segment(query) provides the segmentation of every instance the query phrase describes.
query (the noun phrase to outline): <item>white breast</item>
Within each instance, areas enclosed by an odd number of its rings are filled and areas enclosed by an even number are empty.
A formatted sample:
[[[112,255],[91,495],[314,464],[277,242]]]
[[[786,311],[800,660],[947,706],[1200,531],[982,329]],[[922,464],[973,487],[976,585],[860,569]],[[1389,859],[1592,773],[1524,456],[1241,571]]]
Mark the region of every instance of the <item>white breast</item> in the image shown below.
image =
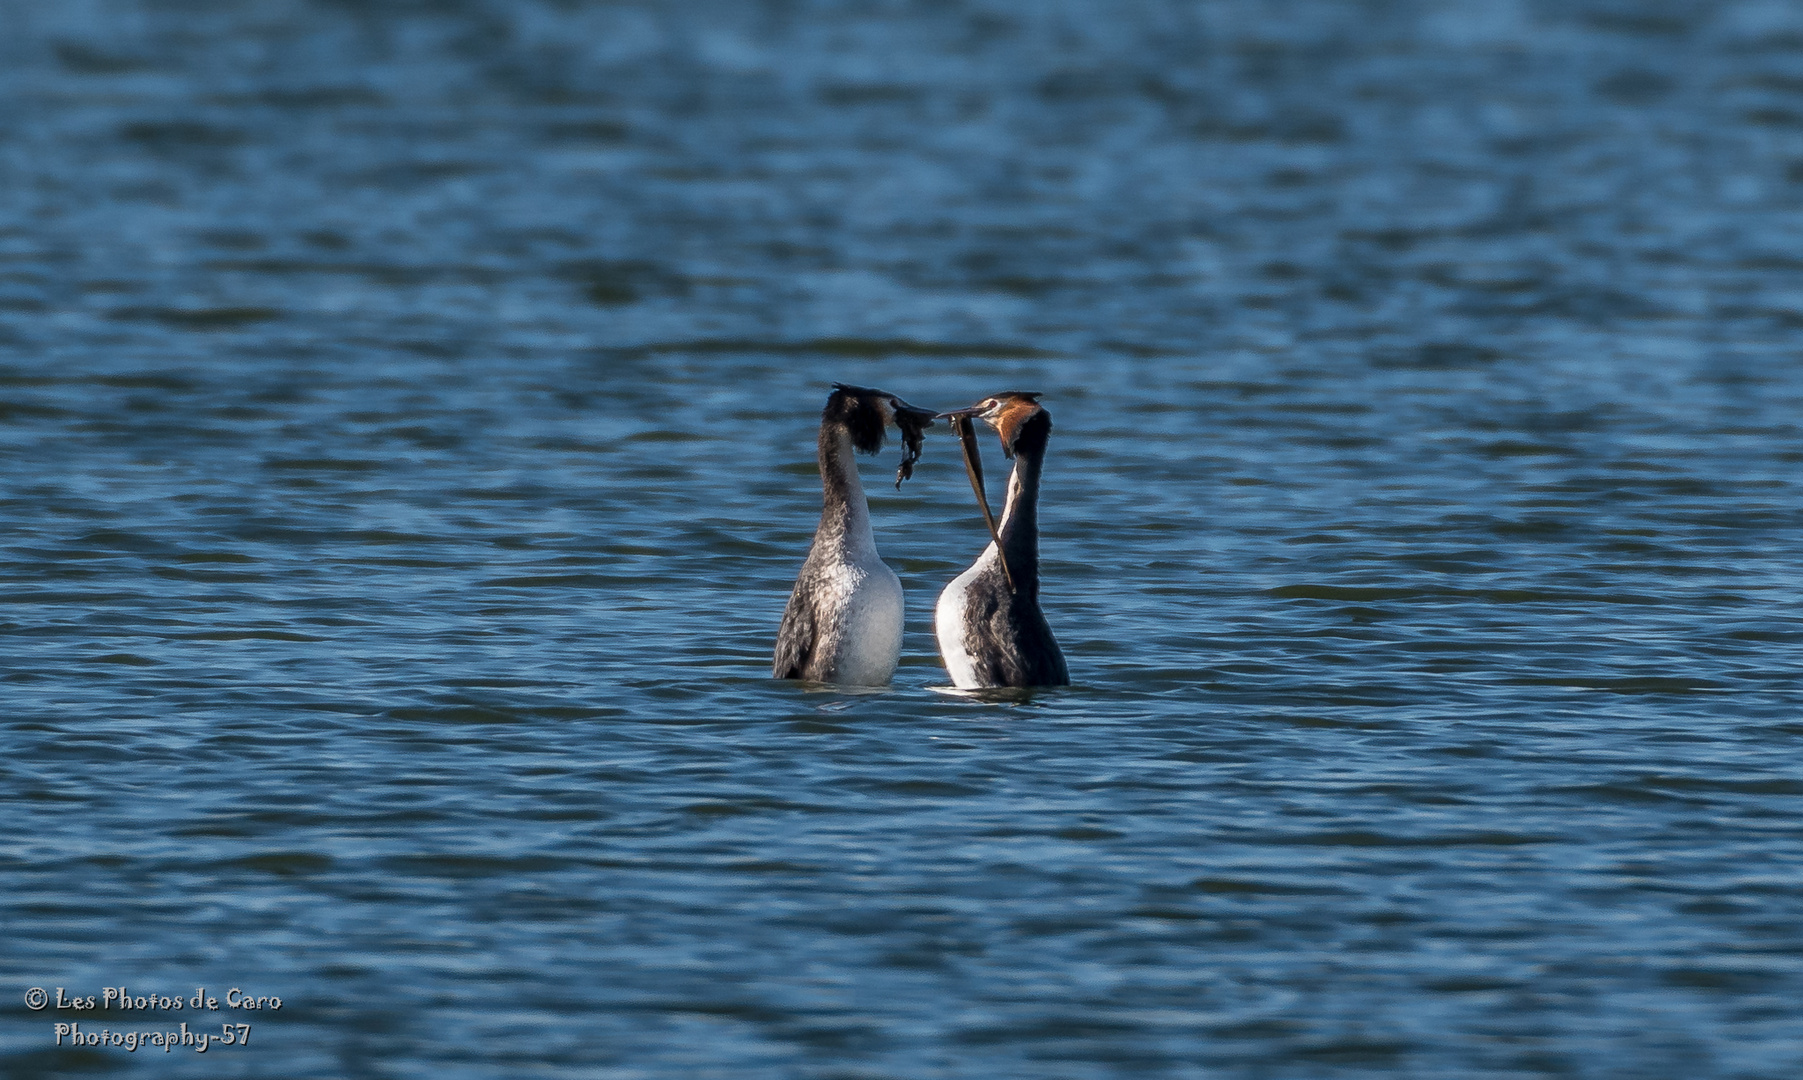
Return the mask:
[[[839,635],[834,643],[836,682],[857,685],[887,685],[898,663],[903,625],[903,592],[896,574],[872,552],[837,565],[829,576],[825,587],[836,595],[830,603],[842,612]]]
[[[994,554],[995,548],[992,543],[975,564],[948,584],[940,595],[935,608],[935,631],[942,659],[955,687],[963,689],[979,688],[983,684],[978,680],[974,660],[965,647],[966,610],[968,588]]]

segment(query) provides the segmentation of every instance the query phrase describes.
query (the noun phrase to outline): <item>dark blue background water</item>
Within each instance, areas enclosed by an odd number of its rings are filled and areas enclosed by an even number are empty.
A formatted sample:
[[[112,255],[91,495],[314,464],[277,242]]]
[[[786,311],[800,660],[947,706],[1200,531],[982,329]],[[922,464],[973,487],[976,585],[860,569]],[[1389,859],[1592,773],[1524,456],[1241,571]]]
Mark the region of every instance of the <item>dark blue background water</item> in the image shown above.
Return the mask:
[[[3,1],[0,10],[0,1054],[9,1076],[733,1078],[1795,1077],[1803,1074],[1803,558],[1803,9],[1786,2],[1164,2],[368,3]],[[935,436],[914,482],[892,490],[893,448],[866,474],[881,546],[908,588],[909,635],[891,692],[816,692],[766,679],[770,642],[818,512],[813,425],[831,380],[876,384],[944,409],[1004,388],[1041,389],[1057,421],[1045,490],[1046,604],[1078,685],[1015,702],[948,697],[928,629],[932,599],[984,542],[951,442]],[[60,1049],[25,990],[246,991],[282,997],[242,1049]],[[145,1031],[219,1016],[111,1012],[82,1027]]]

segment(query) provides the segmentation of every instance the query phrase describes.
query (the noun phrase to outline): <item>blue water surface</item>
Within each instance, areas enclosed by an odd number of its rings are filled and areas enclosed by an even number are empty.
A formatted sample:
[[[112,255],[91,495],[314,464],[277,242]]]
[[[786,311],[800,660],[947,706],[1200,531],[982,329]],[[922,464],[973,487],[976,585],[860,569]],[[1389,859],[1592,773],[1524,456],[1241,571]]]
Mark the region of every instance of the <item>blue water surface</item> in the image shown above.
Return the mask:
[[[767,0],[763,2],[0,0],[0,1066],[8,1076],[934,1080],[938,1078],[1795,1078],[1803,1064],[1803,8],[1777,0]],[[859,693],[770,681],[769,650],[819,510],[814,426],[831,381],[876,385],[943,409],[1004,389],[1041,390],[1055,424],[1044,484],[1045,604],[1077,685],[1025,696],[952,696],[929,630],[933,598],[985,543],[954,444],[940,430],[899,492],[893,443],[865,472],[880,547],[908,590],[908,634],[893,688]],[[110,986],[141,994],[279,996],[280,1009],[57,1009]],[[145,1032],[248,1024],[248,1046],[72,1046],[55,1031]]]

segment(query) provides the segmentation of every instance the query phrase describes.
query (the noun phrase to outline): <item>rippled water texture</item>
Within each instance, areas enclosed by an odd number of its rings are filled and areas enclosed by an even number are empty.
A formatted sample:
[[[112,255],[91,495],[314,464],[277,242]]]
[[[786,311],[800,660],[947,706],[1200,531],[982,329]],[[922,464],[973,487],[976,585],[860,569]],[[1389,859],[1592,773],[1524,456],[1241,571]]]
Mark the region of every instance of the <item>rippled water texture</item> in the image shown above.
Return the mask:
[[[0,854],[0,1057],[9,1076],[794,1078],[1771,1078],[1803,1077],[1803,779],[1799,527],[1803,525],[1803,9],[1784,2],[1147,0],[688,3],[0,2]],[[1016,700],[947,696],[929,630],[932,598],[984,542],[954,446],[941,430],[899,494],[893,443],[866,473],[880,545],[908,589],[909,628],[894,689],[854,695],[767,680],[771,641],[819,511],[813,427],[832,380],[880,386],[942,409],[1006,388],[1041,390],[1055,419],[1045,490],[1046,605],[1077,686]],[[26,988],[279,994],[245,1046],[208,1053],[58,1047]],[[174,1015],[112,1013],[84,1027],[159,1028]]]

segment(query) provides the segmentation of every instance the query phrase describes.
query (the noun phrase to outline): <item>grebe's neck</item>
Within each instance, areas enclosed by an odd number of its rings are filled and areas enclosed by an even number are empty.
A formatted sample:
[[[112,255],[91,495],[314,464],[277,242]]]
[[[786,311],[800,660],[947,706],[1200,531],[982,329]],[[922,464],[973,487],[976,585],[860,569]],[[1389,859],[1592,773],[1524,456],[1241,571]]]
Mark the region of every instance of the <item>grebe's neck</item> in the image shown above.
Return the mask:
[[[1017,590],[1035,598],[1038,590],[1038,508],[1040,479],[1051,426],[1049,413],[1041,410],[1022,424],[1015,443],[1015,464],[1010,476],[1005,506],[998,529],[1003,554]]]
[[[858,473],[850,435],[844,424],[828,421],[821,425],[818,447],[818,459],[823,488],[823,511],[817,534],[817,543],[824,540],[850,550],[876,552],[866,498]]]

